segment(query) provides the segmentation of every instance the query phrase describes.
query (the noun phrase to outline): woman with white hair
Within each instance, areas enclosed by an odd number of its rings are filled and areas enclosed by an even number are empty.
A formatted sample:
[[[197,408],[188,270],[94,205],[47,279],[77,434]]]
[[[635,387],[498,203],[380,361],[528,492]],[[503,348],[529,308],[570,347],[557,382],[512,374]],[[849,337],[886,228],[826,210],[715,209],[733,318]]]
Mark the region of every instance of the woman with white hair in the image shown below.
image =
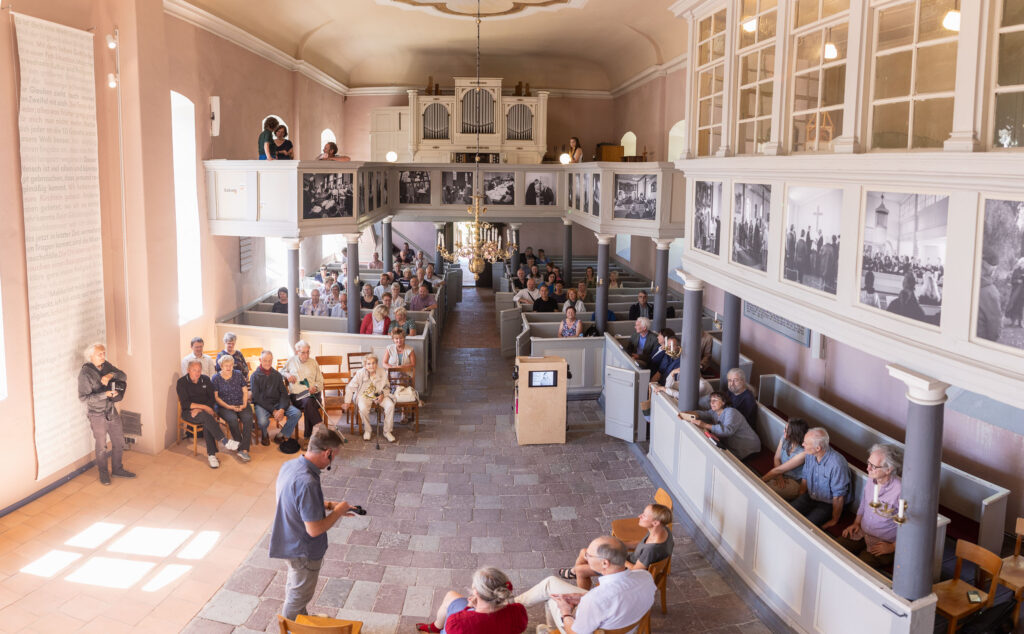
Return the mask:
[[[872,568],[887,568],[893,564],[898,525],[894,521],[902,491],[902,484],[900,476],[902,457],[900,450],[892,445],[876,444],[870,449],[867,465],[868,475],[872,482],[865,486],[855,520],[850,526],[843,530],[839,543]],[[870,505],[876,498],[885,514],[877,513]]]
[[[310,354],[310,346],[305,340],[300,340],[295,345],[296,354],[290,358],[283,368],[281,373],[288,385],[289,394],[292,404],[303,412],[304,426],[304,436],[307,440],[312,434],[314,426],[322,421],[319,399],[324,387],[324,378],[318,363]]]
[[[234,369],[241,372],[243,377],[248,381],[249,371],[249,366],[243,354],[236,348],[237,340],[237,336],[231,332],[226,332],[223,338],[224,349],[217,354],[217,362],[215,365],[216,372],[220,372],[220,360],[224,355],[232,356],[235,361]]]
[[[346,388],[343,410],[347,411],[353,403],[357,406],[363,429],[363,440],[370,440],[372,436],[370,417],[370,410],[373,405],[379,405],[384,412],[383,433],[388,442],[395,442],[393,431],[395,405],[387,372],[384,368],[380,367],[377,355],[370,354],[363,358],[363,367],[355,373]]]
[[[515,602],[512,584],[503,572],[494,567],[483,567],[474,572],[468,598],[452,590],[447,593],[438,609],[434,623],[416,623],[417,630],[423,632],[454,634],[520,634],[526,630],[528,619],[526,608],[521,604]]]
[[[85,362],[80,371],[78,381],[79,399],[86,404],[88,418],[95,442],[95,460],[102,485],[111,485],[110,476],[134,478],[135,474],[125,469],[122,462],[124,443],[122,421],[114,404],[122,400],[126,387],[126,374],[107,361],[105,347],[99,343],[94,343],[84,350]],[[107,453],[106,440],[109,434],[111,450]],[[111,461],[108,469],[108,456]]]

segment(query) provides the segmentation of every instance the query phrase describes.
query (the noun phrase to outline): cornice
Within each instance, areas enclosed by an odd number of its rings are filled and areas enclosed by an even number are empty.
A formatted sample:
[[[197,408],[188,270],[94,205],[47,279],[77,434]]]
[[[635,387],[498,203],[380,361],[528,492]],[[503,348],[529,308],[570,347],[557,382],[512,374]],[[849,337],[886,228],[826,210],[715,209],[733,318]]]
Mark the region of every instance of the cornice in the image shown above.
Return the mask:
[[[688,59],[688,54],[684,53],[662,64],[653,65],[624,82],[610,92],[611,97],[615,98],[635,89],[652,80],[666,76],[670,73],[685,67]]]

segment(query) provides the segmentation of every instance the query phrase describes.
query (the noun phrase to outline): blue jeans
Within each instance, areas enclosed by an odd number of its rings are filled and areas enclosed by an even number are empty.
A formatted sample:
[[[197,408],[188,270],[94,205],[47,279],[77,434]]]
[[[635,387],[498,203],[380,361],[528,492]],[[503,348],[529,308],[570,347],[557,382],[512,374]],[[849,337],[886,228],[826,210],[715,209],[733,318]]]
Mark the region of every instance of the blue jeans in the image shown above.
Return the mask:
[[[286,422],[280,433],[283,438],[291,437],[302,414],[301,410],[292,405],[289,405],[285,410]],[[271,417],[271,413],[258,404],[254,408],[257,423],[263,434],[268,434],[269,421]]]

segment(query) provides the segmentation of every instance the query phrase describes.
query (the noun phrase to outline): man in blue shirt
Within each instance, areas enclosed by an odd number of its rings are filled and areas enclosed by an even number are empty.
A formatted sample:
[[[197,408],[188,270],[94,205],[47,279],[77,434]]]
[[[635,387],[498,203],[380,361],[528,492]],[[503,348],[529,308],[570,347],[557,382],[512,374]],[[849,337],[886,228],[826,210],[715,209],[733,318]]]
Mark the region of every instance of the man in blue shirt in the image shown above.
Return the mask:
[[[281,467],[276,485],[277,506],[270,539],[269,557],[287,559],[288,571],[285,592],[286,596],[282,612],[286,618],[294,620],[298,614],[307,614],[306,608],[313,596],[322,562],[328,546],[327,531],[342,517],[349,514],[351,508],[347,502],[324,502],[319,475],[322,469],[329,468],[343,441],[339,433],[318,425],[303,456],[287,462]]]
[[[792,506],[814,524],[823,529],[827,529],[836,524],[850,495],[851,483],[849,467],[845,458],[830,447],[828,433],[824,428],[818,427],[810,429],[805,435],[803,444],[807,457],[804,462],[803,475],[800,486],[800,495],[791,502]]]
[[[740,412],[752,427],[756,425],[758,407],[756,399],[752,392],[748,387],[745,377],[742,370],[738,368],[732,368],[727,374],[727,385],[729,392],[729,404]]]

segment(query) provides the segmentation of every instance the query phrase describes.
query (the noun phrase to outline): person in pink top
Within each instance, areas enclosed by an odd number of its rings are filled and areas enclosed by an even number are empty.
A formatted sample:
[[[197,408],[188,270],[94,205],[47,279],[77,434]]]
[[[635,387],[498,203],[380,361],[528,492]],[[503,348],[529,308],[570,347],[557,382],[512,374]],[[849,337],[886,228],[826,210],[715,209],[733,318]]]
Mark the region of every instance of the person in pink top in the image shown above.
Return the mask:
[[[856,555],[863,562],[874,568],[888,568],[893,564],[897,529],[897,525],[891,517],[897,512],[902,489],[900,474],[902,458],[899,449],[891,445],[877,444],[870,449],[867,467],[869,477],[873,480],[864,487],[861,501],[855,521],[843,531],[839,541],[842,546]],[[876,512],[870,505],[877,495],[877,500],[881,505],[877,510],[884,511],[884,515]]]

